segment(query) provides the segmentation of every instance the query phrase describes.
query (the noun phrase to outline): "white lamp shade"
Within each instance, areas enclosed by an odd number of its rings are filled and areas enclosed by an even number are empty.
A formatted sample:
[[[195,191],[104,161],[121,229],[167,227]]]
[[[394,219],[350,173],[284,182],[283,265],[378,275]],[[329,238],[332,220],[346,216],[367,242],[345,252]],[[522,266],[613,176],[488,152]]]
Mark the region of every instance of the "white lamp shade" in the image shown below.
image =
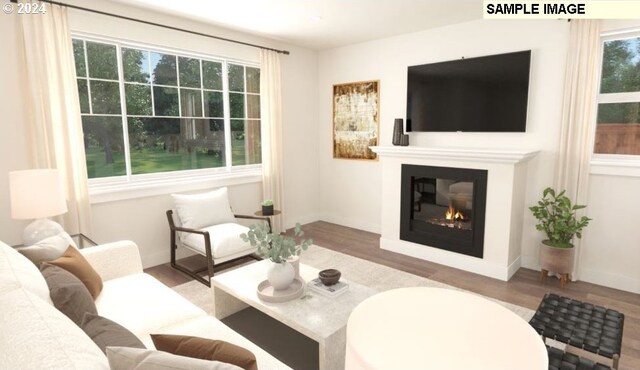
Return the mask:
[[[11,214],[13,219],[32,219],[45,218],[62,214],[68,212],[65,195],[59,171],[55,169],[37,169],[33,170],[14,171],[9,173],[11,209]]]

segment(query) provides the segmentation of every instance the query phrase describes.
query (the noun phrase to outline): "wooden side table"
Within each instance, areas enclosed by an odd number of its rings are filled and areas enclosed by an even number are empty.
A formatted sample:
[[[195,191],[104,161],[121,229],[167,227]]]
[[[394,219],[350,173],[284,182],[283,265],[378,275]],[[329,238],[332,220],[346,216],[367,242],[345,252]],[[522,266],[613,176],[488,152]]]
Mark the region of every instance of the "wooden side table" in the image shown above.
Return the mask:
[[[71,237],[76,243],[79,249],[82,249],[88,247],[93,247],[99,245],[96,242],[87,236],[81,233],[77,234],[70,235]]]
[[[275,208],[272,215],[264,215],[262,211],[263,210],[256,211],[254,214],[254,215],[262,217],[266,217],[267,219],[268,224],[269,228],[269,232],[272,232],[271,217],[279,215],[282,213],[280,210],[275,210]]]

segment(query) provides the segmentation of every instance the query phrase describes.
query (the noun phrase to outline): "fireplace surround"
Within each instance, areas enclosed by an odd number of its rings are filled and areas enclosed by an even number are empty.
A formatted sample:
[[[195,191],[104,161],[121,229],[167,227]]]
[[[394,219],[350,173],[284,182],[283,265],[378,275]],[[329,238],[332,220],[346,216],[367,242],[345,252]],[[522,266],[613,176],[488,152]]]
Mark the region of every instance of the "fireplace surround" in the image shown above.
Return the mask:
[[[520,266],[523,219],[526,210],[524,201],[527,185],[528,161],[536,156],[537,151],[519,149],[451,148],[416,146],[401,147],[395,146],[379,146],[370,148],[379,155],[381,166],[381,196],[380,247],[386,250],[507,281]],[[486,203],[482,258],[405,240],[401,237],[402,169],[403,165],[446,167],[486,171],[487,176],[486,189]],[[448,192],[460,193],[455,203],[462,206],[470,192],[468,181],[459,180],[456,188]],[[478,193],[476,187],[472,193]]]
[[[424,245],[479,258],[483,258],[487,176],[487,170],[402,164],[401,173],[401,200],[400,239]]]

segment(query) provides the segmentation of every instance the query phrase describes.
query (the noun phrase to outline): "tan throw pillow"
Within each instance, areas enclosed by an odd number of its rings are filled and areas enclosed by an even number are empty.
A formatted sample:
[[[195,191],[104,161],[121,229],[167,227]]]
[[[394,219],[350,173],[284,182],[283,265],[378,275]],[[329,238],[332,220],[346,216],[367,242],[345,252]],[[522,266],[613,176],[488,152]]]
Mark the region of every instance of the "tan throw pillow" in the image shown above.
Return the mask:
[[[50,296],[56,308],[72,320],[76,325],[80,326],[86,313],[90,313],[97,314],[97,310],[92,297],[84,284],[74,275],[63,268],[46,263],[43,263],[40,268],[41,272],[45,279],[50,291]]]
[[[58,266],[70,272],[80,279],[89,291],[94,300],[99,294],[103,288],[103,284],[102,280],[98,274],[80,252],[72,246],[70,245],[62,256],[52,261],[47,262],[50,264]]]
[[[138,337],[137,337],[127,329],[119,324],[113,321],[93,313],[86,313],[80,325],[82,329],[106,355],[106,348],[110,346],[118,346],[125,347],[147,349]]]
[[[237,366],[216,361],[209,361],[200,359],[196,359],[172,354],[166,352],[142,349],[123,347],[111,347],[107,347],[106,353],[110,368],[114,370],[184,370],[241,370]]]
[[[209,360],[213,360],[231,364],[238,366],[246,370],[257,370],[257,364],[255,356],[249,350],[221,340],[213,340],[204,338],[188,336],[160,334],[150,334],[156,349],[177,355]]]

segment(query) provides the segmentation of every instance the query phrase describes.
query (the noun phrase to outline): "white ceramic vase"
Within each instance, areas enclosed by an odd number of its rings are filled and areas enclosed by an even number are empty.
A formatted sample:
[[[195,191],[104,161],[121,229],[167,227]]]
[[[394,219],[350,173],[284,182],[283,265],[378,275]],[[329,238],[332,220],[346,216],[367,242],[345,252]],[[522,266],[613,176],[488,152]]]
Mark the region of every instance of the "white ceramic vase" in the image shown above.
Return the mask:
[[[300,277],[299,268],[299,263],[300,261],[299,256],[292,256],[288,258],[287,257],[287,262],[288,262],[293,266],[295,274],[295,277]]]
[[[295,271],[293,266],[289,262],[277,263],[272,262],[267,272],[267,278],[270,284],[277,290],[281,290],[285,289],[289,287],[293,281],[295,277]]]

